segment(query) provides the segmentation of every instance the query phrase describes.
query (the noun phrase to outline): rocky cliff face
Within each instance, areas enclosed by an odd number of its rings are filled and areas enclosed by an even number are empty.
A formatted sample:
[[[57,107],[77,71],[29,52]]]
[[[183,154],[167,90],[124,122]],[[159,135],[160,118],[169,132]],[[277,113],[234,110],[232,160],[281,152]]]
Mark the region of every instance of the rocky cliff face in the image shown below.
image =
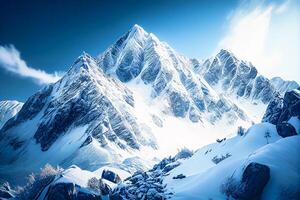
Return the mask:
[[[83,54],[75,62],[63,78],[57,82],[47,86],[29,98],[16,116],[8,121],[0,131],[1,138],[0,141],[0,154],[1,158],[0,165],[6,167],[20,165],[19,162],[26,160],[29,162],[32,156],[41,156],[41,163],[28,163],[29,169],[33,165],[43,165],[47,162],[60,165],[64,162],[71,162],[70,160],[79,160],[83,165],[87,166],[91,163],[95,163],[94,159],[98,156],[101,158],[96,163],[101,160],[109,160],[121,153],[123,151],[135,151],[139,150],[141,146],[146,146],[152,149],[156,149],[157,145],[149,127],[136,119],[133,109],[135,103],[131,91],[124,86],[118,81],[106,76],[93,58],[87,54]],[[47,160],[42,158],[58,153],[58,156]],[[88,156],[78,153],[87,150],[92,151]],[[109,155],[104,156],[98,153],[104,151]],[[67,144],[61,144],[64,140]]]
[[[245,98],[253,102],[261,102],[265,104],[269,103],[273,98],[277,92],[274,87],[271,83],[269,79],[259,74],[257,70],[251,63],[237,59],[231,52],[223,49],[213,58],[209,59],[205,61],[201,67],[197,65],[194,66],[194,69],[204,76],[205,80],[214,88],[220,88],[226,94],[230,94],[235,96],[239,98]]]
[[[151,94],[149,98],[155,99],[159,98],[164,99],[168,102],[168,107],[174,116],[182,118],[188,117],[193,122],[205,121],[207,120],[211,123],[218,121],[225,115],[231,123],[239,119],[248,120],[247,116],[240,108],[225,97],[217,94],[202,77],[193,72],[192,67],[196,61],[187,58],[179,54],[165,43],[161,42],[154,34],[147,32],[136,24],[131,30],[121,37],[118,41],[99,56],[99,64],[107,74],[114,76],[124,83],[133,82],[143,85],[150,86]]]
[[[274,100],[272,100],[268,106],[265,114],[262,120],[262,122],[268,122],[276,125],[283,122],[287,122],[291,117],[296,117],[300,120],[300,93],[299,88],[288,92],[286,92],[283,98],[277,96]]]

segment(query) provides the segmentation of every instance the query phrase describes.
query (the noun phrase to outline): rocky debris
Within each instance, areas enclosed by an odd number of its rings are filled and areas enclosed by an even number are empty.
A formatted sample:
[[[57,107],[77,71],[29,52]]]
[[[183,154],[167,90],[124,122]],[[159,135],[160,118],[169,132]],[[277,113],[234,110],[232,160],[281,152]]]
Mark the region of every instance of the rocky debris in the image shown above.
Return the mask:
[[[182,174],[180,174],[178,175],[173,177],[173,179],[181,179],[186,178],[186,176]]]
[[[112,171],[108,170],[103,170],[101,177],[102,178],[110,181],[114,183],[118,183],[121,181],[121,177],[120,179],[119,175]]]
[[[300,118],[300,92],[299,88],[285,93],[284,98],[277,97],[273,100],[270,103],[267,108],[264,116],[262,120],[262,122],[268,122],[276,125],[283,122],[287,122],[290,118],[294,116]]]
[[[212,158],[212,163],[213,161],[216,165],[217,164],[222,161],[231,156],[231,154],[229,153],[224,154],[226,155],[217,156],[217,155]]]
[[[253,162],[249,164],[248,165],[244,171],[242,177],[241,184],[238,189],[232,196],[237,199],[249,200],[260,199],[261,194],[262,194],[264,189],[270,178],[270,169],[268,166],[261,164]]]
[[[188,149],[188,148],[184,148],[182,149],[176,154],[174,158],[176,159],[174,160],[182,159],[186,159],[191,157],[192,155],[193,157],[194,152]]]
[[[89,191],[84,189],[77,185],[73,183],[65,183],[61,182],[63,183],[56,183],[52,185],[50,185],[45,197],[44,200],[64,200],[68,199],[85,200],[100,200],[102,199],[100,195],[94,194]]]
[[[276,129],[279,135],[284,138],[287,137],[293,136],[298,134],[297,133],[294,127],[290,124],[286,122],[281,122],[283,123],[279,123],[276,125]]]
[[[226,138],[222,138],[224,139],[216,139],[217,144],[218,143],[223,143],[221,142],[226,141]]]
[[[163,184],[163,177],[167,175],[173,169],[180,165],[179,160],[188,158],[192,156],[194,153],[186,148],[184,148],[175,155],[177,156],[165,158],[157,164],[150,170],[146,172],[137,172],[132,176],[128,178],[123,182],[118,185],[112,192],[110,195],[110,200],[130,200],[148,199],[155,200],[162,200],[166,199],[172,195],[166,191],[166,185]]]
[[[105,196],[106,195],[110,194],[112,190],[110,186],[106,183],[105,183],[104,179],[100,178],[101,179],[97,179],[96,177],[94,177],[88,180],[88,184],[87,184],[89,188],[98,193]]]
[[[136,200],[142,199],[157,200],[161,200],[166,199],[166,196],[165,191],[166,193],[165,186],[162,182],[163,181],[162,174],[156,171],[154,172],[137,172],[131,177],[125,180],[124,184],[119,184],[112,192],[110,195],[110,199],[113,200],[121,199]]]

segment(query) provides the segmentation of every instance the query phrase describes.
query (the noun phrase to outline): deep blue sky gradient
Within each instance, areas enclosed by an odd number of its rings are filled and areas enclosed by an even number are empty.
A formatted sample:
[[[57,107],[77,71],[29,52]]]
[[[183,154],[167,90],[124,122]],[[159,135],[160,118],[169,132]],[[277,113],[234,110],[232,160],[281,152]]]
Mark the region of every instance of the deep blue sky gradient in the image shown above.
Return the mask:
[[[160,40],[165,41],[179,52],[190,57],[205,58],[211,55],[215,49],[226,28],[224,23],[230,12],[238,6],[239,2],[230,0],[222,1],[197,0],[149,1],[93,1],[89,0],[73,1],[25,1],[1,0],[0,13],[0,45],[6,45],[13,44],[21,53],[21,57],[32,67],[42,69],[48,72],[61,71],[66,71],[76,58],[84,51],[94,56],[102,52],[135,24],[141,25],[146,31],[154,33]],[[24,101],[41,87],[29,79],[19,77],[0,68],[0,100],[13,99]]]

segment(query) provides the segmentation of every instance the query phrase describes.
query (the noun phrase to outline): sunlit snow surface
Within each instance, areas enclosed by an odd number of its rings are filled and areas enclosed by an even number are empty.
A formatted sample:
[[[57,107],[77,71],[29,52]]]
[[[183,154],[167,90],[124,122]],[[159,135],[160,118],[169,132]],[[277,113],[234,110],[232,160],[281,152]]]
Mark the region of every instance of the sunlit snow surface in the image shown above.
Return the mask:
[[[191,158],[182,161],[181,165],[170,172],[164,181],[170,191],[174,192],[172,199],[199,199],[199,197],[206,199],[226,199],[225,195],[221,193],[220,188],[221,184],[225,182],[227,178],[232,176],[239,181],[245,166],[251,162],[256,162],[270,166],[271,178],[263,192],[262,199],[282,199],[284,194],[284,190],[288,190],[292,192],[300,191],[300,162],[299,158],[300,146],[300,135],[286,138],[281,138],[277,133],[275,126],[268,123],[253,125],[245,136],[237,136],[220,143],[211,144],[199,149]],[[212,161],[212,158],[217,155],[224,155],[227,153],[233,155],[215,165]],[[181,173],[187,177],[183,179],[173,179],[173,177]],[[269,132],[270,137],[264,137],[266,132]],[[297,123],[299,124],[299,119]]]

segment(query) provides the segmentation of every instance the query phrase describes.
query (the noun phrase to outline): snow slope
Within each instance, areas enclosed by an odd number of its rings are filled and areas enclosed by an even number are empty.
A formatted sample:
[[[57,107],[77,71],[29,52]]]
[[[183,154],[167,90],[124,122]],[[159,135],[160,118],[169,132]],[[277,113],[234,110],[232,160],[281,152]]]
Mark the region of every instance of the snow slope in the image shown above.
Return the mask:
[[[251,127],[244,136],[237,136],[219,143],[215,143],[204,147],[198,150],[190,159],[184,160],[180,166],[171,171],[164,181],[167,185],[167,188],[174,193],[173,199],[207,199],[225,199],[226,197],[220,190],[222,184],[230,177],[240,180],[243,169],[251,162],[261,163],[270,167],[271,174],[271,178],[266,187],[261,199],[281,199],[285,189],[291,192],[299,192],[300,174],[299,148],[300,140],[300,136],[294,136],[286,138],[281,138],[277,133],[275,126],[268,123],[262,123]],[[216,164],[212,161],[215,156],[219,157],[228,153],[232,155]],[[173,179],[177,174],[182,174],[187,177],[183,179]],[[266,139],[266,133],[269,133]]]
[[[19,110],[20,110],[23,104],[23,103],[16,101],[12,101],[6,100],[8,101],[0,101],[0,129],[6,122],[7,121],[11,118],[16,115]]]

